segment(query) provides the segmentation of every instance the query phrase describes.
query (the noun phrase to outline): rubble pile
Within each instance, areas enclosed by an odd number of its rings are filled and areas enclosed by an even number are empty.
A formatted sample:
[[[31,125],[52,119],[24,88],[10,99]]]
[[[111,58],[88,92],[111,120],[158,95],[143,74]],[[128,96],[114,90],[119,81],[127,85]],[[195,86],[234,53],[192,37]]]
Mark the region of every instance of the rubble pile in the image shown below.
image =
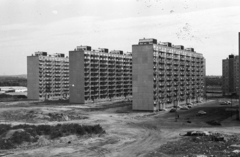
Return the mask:
[[[232,157],[237,156],[235,157],[240,156],[240,136],[238,135],[228,135],[215,132],[216,133],[205,131],[188,131],[180,140],[176,141],[170,142],[160,147],[158,151],[170,155],[175,155],[180,154],[190,156],[198,155],[217,156],[230,156]],[[239,144],[239,147],[235,147],[233,146],[238,146]]]

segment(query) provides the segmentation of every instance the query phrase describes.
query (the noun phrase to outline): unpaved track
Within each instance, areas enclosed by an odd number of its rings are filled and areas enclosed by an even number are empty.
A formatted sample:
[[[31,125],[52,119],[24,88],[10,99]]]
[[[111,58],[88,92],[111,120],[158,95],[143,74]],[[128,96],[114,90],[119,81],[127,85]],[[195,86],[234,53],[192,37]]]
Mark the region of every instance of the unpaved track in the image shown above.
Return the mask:
[[[89,124],[96,124],[100,123],[106,131],[107,133],[99,137],[95,136],[90,138],[82,139],[75,141],[74,140],[71,144],[63,143],[38,148],[34,148],[25,150],[18,150],[14,151],[14,155],[8,155],[11,156],[45,156],[43,157],[54,156],[62,157],[69,156],[79,156],[114,157],[128,157],[137,156],[141,157],[159,147],[163,143],[165,143],[169,136],[174,136],[175,129],[165,130],[153,123],[147,122],[154,119],[152,117],[142,118],[134,118],[135,116],[139,116],[139,114],[128,116],[124,116],[121,114],[106,113],[96,112],[92,112],[89,119],[78,121],[73,121],[74,123]],[[149,114],[148,112],[143,114]]]
[[[49,124],[64,123],[75,123],[92,125],[99,124],[106,130],[106,134],[98,136],[87,137],[83,137],[79,139],[72,140],[70,145],[68,141],[58,142],[52,142],[52,144],[45,146],[38,146],[25,149],[27,150],[21,149],[11,151],[15,154],[7,155],[10,157],[48,157],[52,156],[57,157],[151,157],[151,153],[157,150],[161,145],[171,141],[177,140],[180,138],[179,134],[181,134],[188,130],[205,130],[232,133],[240,133],[239,125],[223,127],[212,127],[201,121],[196,120],[196,121],[189,124],[184,120],[184,114],[181,114],[181,119],[176,122],[175,123],[174,114],[166,113],[162,112],[155,115],[151,113],[142,113],[138,112],[124,113],[115,113],[118,110],[129,108],[124,106],[122,107],[103,110],[95,110],[87,112],[89,119],[60,122],[49,122]],[[163,154],[159,155],[164,157],[168,155]],[[65,108],[62,105],[61,108]],[[186,114],[188,117],[190,114]]]

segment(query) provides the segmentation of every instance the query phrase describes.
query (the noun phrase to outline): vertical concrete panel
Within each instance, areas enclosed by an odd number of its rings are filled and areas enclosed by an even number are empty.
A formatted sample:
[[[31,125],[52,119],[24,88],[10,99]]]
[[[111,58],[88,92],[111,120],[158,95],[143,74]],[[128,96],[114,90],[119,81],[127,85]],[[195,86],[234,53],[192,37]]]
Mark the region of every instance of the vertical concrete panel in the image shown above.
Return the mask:
[[[134,45],[132,46],[133,64],[132,62],[133,68],[133,72],[132,70],[133,76],[133,110],[140,110],[153,111],[153,45]]]
[[[84,83],[85,85],[84,78],[84,51],[80,50],[78,51],[70,51],[69,54],[69,81],[70,99],[70,103],[78,103],[82,104],[85,102],[84,95]]]
[[[28,90],[27,95],[28,99],[39,99],[39,60],[37,56],[28,56],[27,59],[27,86]]]

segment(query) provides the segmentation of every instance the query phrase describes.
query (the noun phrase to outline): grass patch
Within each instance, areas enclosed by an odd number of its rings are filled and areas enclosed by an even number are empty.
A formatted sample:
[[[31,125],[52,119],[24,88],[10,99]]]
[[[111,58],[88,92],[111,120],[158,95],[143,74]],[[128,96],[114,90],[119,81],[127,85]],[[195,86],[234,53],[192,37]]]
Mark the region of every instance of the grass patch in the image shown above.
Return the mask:
[[[87,134],[97,134],[106,133],[100,125],[93,125],[93,126],[74,124],[58,124],[54,126],[48,125],[20,125],[12,126],[8,124],[0,124],[0,149],[9,149],[16,148],[16,147],[24,142],[28,142],[32,143],[37,141],[39,138],[39,136],[44,135],[50,139],[55,139],[61,137],[75,134],[81,136]]]

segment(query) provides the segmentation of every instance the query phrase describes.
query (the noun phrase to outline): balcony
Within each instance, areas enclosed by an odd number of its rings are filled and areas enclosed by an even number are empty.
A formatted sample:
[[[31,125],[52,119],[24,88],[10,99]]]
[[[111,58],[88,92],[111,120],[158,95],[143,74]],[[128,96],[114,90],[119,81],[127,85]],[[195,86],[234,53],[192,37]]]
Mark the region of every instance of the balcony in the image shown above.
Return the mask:
[[[179,63],[180,62],[175,62],[177,61],[173,62],[174,65],[178,65]]]
[[[166,84],[168,87],[171,86],[173,85],[169,83]]]
[[[99,62],[91,62],[91,65],[99,65]]]
[[[173,74],[170,72],[165,73],[169,76]]]
[[[178,76],[179,73],[175,72],[174,73],[173,72],[174,76]]]
[[[180,57],[180,61],[185,61],[185,58],[184,57]]]
[[[164,64],[166,61],[164,59],[160,59],[159,62],[160,64]]]
[[[172,59],[174,57],[171,55],[166,55],[166,58]]]
[[[172,61],[166,61],[166,64],[172,64]]]
[[[165,81],[165,78],[163,77],[161,77],[157,80],[161,81]]]
[[[163,72],[159,72],[158,76],[159,75],[160,76],[164,76],[166,74]]]

